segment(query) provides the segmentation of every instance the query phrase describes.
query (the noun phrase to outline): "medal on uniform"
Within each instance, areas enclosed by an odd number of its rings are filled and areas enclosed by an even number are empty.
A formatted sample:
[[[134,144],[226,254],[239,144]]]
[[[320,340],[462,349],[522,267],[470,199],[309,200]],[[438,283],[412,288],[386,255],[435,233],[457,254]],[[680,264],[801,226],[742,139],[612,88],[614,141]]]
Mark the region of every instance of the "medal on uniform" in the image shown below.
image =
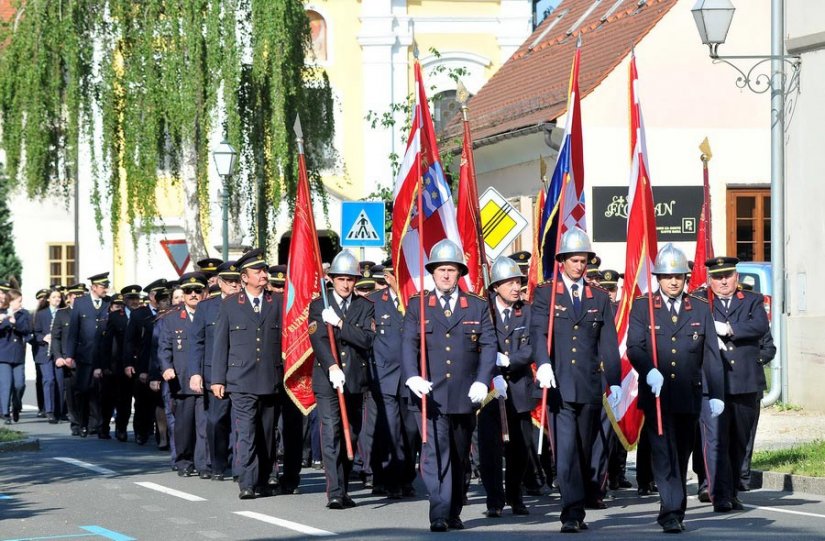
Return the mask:
[[[673,323],[676,323],[678,319],[678,316],[674,315],[670,317],[672,318],[671,319]]]
[[[452,314],[452,311],[448,309],[447,308],[444,312],[445,317],[450,318]]]

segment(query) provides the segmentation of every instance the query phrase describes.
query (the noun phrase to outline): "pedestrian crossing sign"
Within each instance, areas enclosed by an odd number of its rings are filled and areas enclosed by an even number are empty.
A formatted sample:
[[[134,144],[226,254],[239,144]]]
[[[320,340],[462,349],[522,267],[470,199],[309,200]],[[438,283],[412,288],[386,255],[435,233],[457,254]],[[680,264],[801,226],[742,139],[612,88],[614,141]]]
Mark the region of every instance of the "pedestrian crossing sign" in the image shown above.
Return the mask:
[[[341,217],[341,247],[383,247],[385,243],[385,205],[383,201],[356,201],[354,202],[342,202]]]
[[[482,232],[488,257],[494,259],[501,255],[504,251],[515,239],[527,225],[527,219],[514,207],[494,188],[490,187],[480,197],[479,203]]]

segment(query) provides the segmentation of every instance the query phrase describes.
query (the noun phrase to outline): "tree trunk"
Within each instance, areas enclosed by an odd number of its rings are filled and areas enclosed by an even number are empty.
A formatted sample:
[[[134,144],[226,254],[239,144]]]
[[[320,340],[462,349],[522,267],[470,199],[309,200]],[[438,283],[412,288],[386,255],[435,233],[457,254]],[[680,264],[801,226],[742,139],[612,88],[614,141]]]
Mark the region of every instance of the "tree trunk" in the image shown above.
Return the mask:
[[[197,184],[198,180],[197,169],[198,155],[194,140],[186,140],[182,146],[181,155],[181,165],[180,172],[184,195],[183,226],[191,261],[194,268],[196,262],[209,256],[205,243],[203,233],[201,229],[201,208],[198,193]]]

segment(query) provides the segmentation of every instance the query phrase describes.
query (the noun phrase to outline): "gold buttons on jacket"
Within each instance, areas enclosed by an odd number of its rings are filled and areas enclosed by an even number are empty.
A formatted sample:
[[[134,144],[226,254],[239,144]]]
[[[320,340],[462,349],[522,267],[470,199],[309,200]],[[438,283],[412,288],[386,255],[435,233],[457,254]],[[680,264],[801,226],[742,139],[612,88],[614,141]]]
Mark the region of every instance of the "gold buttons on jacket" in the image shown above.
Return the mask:
[[[446,346],[445,349],[447,351],[451,351],[451,350],[450,346]]]
[[[346,351],[341,351],[341,355],[344,356],[346,356]]]
[[[450,378],[451,376],[451,374],[450,373],[446,373],[446,378]]]
[[[671,338],[672,342],[676,342],[677,340],[678,339],[674,336]]]
[[[575,347],[570,350],[575,353],[577,351]]]
[[[450,338],[451,336],[449,332],[448,331],[445,335],[446,338]]]
[[[674,373],[671,374],[671,379],[676,379],[676,374]]]
[[[674,355],[677,351],[675,348],[671,350],[671,351]]]
[[[575,365],[576,364],[576,360],[574,358],[572,361],[571,359],[571,364]]]
[[[342,367],[346,367],[346,363],[342,363]]]
[[[510,339],[508,338],[506,339],[505,340],[505,344],[510,344]]]
[[[446,360],[446,364],[449,365],[451,364],[451,360]]]
[[[735,364],[735,360],[731,359],[730,362],[731,364]]]
[[[574,325],[573,329],[576,330],[578,330],[579,326],[578,325]]]
[[[671,363],[672,364],[670,365],[675,367],[677,365],[676,361],[672,361]]]

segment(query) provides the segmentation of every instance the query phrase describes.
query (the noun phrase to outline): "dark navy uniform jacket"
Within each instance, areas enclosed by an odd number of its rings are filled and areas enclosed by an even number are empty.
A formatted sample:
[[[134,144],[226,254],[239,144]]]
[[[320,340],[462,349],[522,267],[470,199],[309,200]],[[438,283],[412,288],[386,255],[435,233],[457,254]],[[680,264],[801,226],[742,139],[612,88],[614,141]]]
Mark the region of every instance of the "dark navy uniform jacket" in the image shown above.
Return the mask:
[[[738,291],[732,296],[727,312],[722,301],[714,295],[713,314],[715,321],[728,322],[733,332],[731,336],[721,337],[726,347],[721,351],[725,375],[726,394],[740,394],[761,392],[767,388],[763,366],[759,362],[761,357],[760,348],[762,338],[769,332],[770,326],[764,306],[762,295],[749,291]]]
[[[586,404],[601,404],[605,381],[608,386],[620,385],[621,369],[617,335],[614,322],[613,312],[607,292],[600,288],[585,283],[581,298],[581,307],[579,315],[575,315],[572,300],[564,282],[560,279],[556,284],[556,303],[554,317],[553,356],[548,355],[547,345],[549,313],[553,282],[548,282],[536,288],[532,306],[531,337],[534,358],[538,366],[551,362],[562,401],[573,403]]]
[[[95,354],[97,350],[97,343],[101,338],[108,322],[110,302],[104,299],[100,299],[100,309],[95,309],[90,294],[78,298],[74,301],[70,319],[68,343],[66,345],[66,354],[75,360],[80,371],[80,365],[95,366]]]
[[[510,321],[508,325],[504,325],[498,305],[496,306],[498,351],[508,354],[510,363],[509,367],[501,367],[497,369],[507,382],[508,386],[507,392],[509,400],[517,412],[522,413],[532,411],[536,406],[534,383],[534,378],[531,366],[533,361],[533,355],[530,340],[531,306],[521,301],[517,301],[511,309]]]
[[[50,308],[48,305],[36,313],[34,317],[34,324],[33,328],[34,338],[32,342],[32,351],[35,364],[45,364],[50,362],[51,358],[50,354],[51,348],[44,338],[52,332],[53,319]],[[57,311],[54,312],[56,317]]]
[[[425,292],[424,316],[427,354],[427,372],[423,378],[433,383],[433,390],[427,397],[427,410],[443,414],[465,414],[473,412],[474,406],[468,396],[468,391],[475,381],[489,386],[495,373],[496,350],[496,339],[487,301],[481,297],[459,291],[452,316],[448,318],[445,314],[437,292]],[[411,377],[420,375],[420,316],[419,295],[413,295],[408,303],[402,336],[402,376],[404,383]],[[411,408],[420,409],[420,399],[408,390]]]
[[[131,312],[126,334],[123,366],[132,366],[138,374],[149,372],[152,347],[152,338],[156,315],[149,306],[143,306]]]
[[[662,410],[674,413],[700,414],[704,379],[710,398],[724,399],[724,385],[722,365],[713,320],[706,300],[692,295],[683,295],[676,324],[672,322],[668,308],[663,301],[659,293],[653,296],[654,328],[656,337],[658,357],[658,368],[664,377],[664,383],[660,395]],[[648,300],[645,295],[634,300],[630,315],[627,339],[627,356],[639,375],[639,404],[647,416],[655,416],[655,397],[646,381],[647,373],[654,368],[650,329]]]
[[[374,305],[370,299],[351,294],[346,314],[342,313],[331,290],[325,292],[329,303],[343,321],[341,329],[333,328],[333,333],[337,347],[341,367],[345,375],[345,390],[350,393],[361,393],[367,390],[369,378],[369,362],[375,334],[374,327]],[[332,396],[338,393],[329,382],[329,369],[335,362],[330,346],[327,324],[323,322],[322,313],[324,306],[323,299],[319,297],[310,304],[309,313],[309,327],[310,339],[315,356],[312,383],[313,393],[324,396]]]
[[[189,384],[190,373],[188,367],[190,350],[192,322],[185,307],[182,305],[164,314],[159,338],[157,355],[161,374],[169,368],[174,369],[176,377],[168,382],[172,395],[193,395],[198,394],[190,389]]]
[[[15,320],[14,324],[10,323],[7,317],[0,324],[0,363],[15,365],[25,363],[25,358],[26,344],[29,336],[33,331],[31,317],[27,310],[22,309],[14,314]],[[8,313],[4,309],[2,313]]]
[[[401,336],[404,320],[404,314],[398,310],[388,288],[371,293],[368,297],[374,304],[375,336],[372,349],[374,365],[373,378],[383,394],[399,396],[403,383],[401,379]]]
[[[254,312],[252,303],[243,288],[240,292],[226,297],[222,301],[214,331],[214,346],[211,378],[212,384],[223,384],[227,392],[247,393],[257,395],[265,395],[274,394],[278,386],[282,383],[281,332],[283,298],[281,294],[276,294],[264,291],[259,314]]]
[[[66,344],[68,340],[68,329],[70,324],[71,314],[71,307],[65,307],[57,310],[52,327],[51,355],[52,359],[67,358],[66,349]]]
[[[129,319],[126,314],[125,308],[110,312],[107,325],[103,333],[103,337],[99,344],[99,353],[97,356],[97,368],[108,371],[114,374],[123,374],[124,358],[125,337]]]
[[[204,387],[208,389],[211,384],[212,360],[215,328],[222,300],[221,296],[203,300],[199,303],[189,332],[189,365],[187,369],[189,376],[196,375],[201,375],[204,381]]]

